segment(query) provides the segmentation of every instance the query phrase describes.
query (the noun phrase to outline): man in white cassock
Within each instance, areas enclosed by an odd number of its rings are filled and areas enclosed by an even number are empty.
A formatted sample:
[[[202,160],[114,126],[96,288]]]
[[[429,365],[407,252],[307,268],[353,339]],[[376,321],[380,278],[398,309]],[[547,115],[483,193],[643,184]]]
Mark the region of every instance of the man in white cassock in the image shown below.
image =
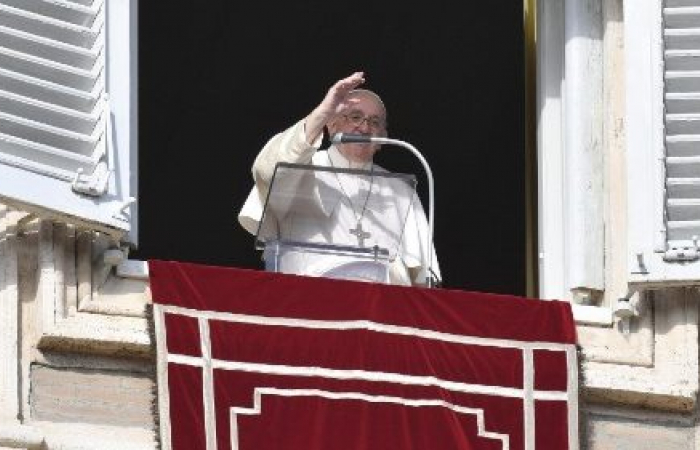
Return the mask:
[[[423,208],[414,191],[401,182],[372,175],[388,172],[373,163],[373,157],[380,145],[372,143],[344,143],[332,145],[327,151],[319,150],[325,126],[330,134],[345,133],[387,137],[387,113],[383,102],[375,92],[358,88],[365,81],[363,72],[357,72],[333,84],[321,102],[308,116],[269,140],[257,157],[252,168],[255,185],[239,214],[239,222],[250,234],[256,234],[263,214],[263,206],[268,195],[277,164],[283,162],[346,169],[358,169],[366,171],[361,177],[350,173],[325,173],[313,178],[311,186],[308,179],[289,184],[296,190],[313,192],[314,206],[299,204],[291,206],[286,218],[286,239],[328,243],[353,242],[359,246],[369,248],[395,239],[397,247],[388,264],[388,283],[402,285],[425,285],[428,266],[428,252],[432,252],[430,266],[434,276],[440,280],[439,267],[432,244],[427,249],[428,227]],[[302,259],[295,261],[292,273],[314,276],[332,272],[333,264],[340,264],[340,260],[329,254],[323,264]],[[408,196],[406,214],[396,212],[391,206],[387,207],[386,198],[400,199]],[[322,217],[324,225],[319,229],[317,220],[313,225],[307,225],[303,219],[309,217]],[[401,225],[398,236],[391,230],[395,223]],[[320,212],[314,216],[308,213],[309,207]]]

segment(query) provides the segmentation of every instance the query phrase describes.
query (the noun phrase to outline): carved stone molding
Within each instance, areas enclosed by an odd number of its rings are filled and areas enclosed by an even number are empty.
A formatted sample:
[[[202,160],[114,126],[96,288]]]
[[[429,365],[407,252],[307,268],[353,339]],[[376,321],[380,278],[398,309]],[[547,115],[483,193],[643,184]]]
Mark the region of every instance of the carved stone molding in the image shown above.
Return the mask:
[[[667,289],[654,292],[652,305],[642,317],[648,317],[639,325],[647,328],[645,332],[631,333],[627,338],[615,328],[579,330],[580,340],[595,341],[598,358],[584,362],[584,393],[590,402],[630,406],[636,406],[668,411],[691,412],[696,409],[699,385],[698,336],[698,303],[700,296],[695,289]],[[585,349],[587,342],[581,342]]]
[[[151,358],[151,346],[145,309],[149,300],[146,281],[117,278],[112,275],[113,269],[100,260],[102,251],[112,245],[108,238],[96,233],[77,230],[62,224],[41,222],[38,231],[37,253],[38,257],[38,298],[40,306],[41,333],[38,345],[40,349],[48,349]],[[94,286],[94,280],[101,280],[101,286]]]

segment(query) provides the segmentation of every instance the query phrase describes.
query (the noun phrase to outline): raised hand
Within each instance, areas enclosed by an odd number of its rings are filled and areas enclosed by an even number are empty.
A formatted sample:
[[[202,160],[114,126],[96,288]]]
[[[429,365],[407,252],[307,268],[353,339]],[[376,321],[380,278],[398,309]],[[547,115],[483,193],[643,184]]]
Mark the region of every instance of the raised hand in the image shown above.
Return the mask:
[[[356,72],[351,75],[338,81],[330,88],[321,102],[307,117],[305,122],[307,143],[312,144],[322,132],[323,128],[340,114],[348,107],[348,94],[353,90],[365,82],[364,72]]]

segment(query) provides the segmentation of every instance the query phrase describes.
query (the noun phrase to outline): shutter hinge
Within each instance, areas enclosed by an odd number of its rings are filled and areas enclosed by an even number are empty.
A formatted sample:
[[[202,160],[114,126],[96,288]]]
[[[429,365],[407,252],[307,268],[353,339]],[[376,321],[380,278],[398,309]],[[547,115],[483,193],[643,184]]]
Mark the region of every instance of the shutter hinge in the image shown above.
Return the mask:
[[[112,172],[108,168],[106,161],[101,161],[96,165],[92,174],[88,176],[83,174],[82,168],[79,168],[71,184],[72,190],[78,193],[96,197],[104,195],[107,189],[108,182]]]
[[[698,237],[694,235],[692,240],[683,240],[669,241],[667,250],[664,254],[663,259],[668,262],[681,262],[694,261],[700,258],[700,249],[698,246]]]

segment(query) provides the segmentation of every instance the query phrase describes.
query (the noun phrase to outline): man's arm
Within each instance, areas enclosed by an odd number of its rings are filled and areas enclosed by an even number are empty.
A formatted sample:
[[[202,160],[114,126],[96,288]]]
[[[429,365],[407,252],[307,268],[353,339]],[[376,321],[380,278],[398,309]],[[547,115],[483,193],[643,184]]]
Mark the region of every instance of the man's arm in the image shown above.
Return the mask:
[[[278,162],[298,163],[305,164],[310,162],[313,155],[320,145],[320,140],[317,142],[307,143],[304,131],[304,122],[301,121],[290,128],[270,139],[256,158],[252,170],[255,184],[263,198],[267,195],[275,168]]]

